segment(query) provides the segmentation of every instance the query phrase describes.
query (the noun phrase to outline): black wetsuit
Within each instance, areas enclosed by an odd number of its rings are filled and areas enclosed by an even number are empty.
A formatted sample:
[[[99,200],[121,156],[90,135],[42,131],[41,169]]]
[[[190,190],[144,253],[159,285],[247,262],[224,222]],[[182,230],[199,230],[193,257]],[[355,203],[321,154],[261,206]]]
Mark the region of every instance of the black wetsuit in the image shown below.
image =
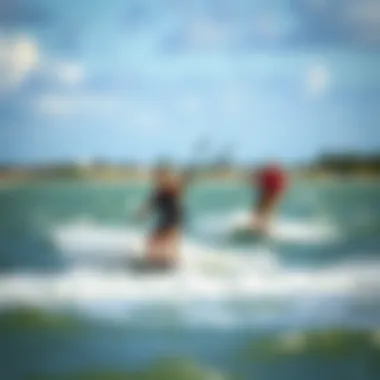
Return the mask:
[[[153,204],[154,208],[158,215],[158,222],[155,229],[155,233],[158,234],[166,233],[170,229],[179,227],[182,222],[182,209],[181,205],[180,194],[178,191],[168,190],[159,190],[154,194],[153,199]]]

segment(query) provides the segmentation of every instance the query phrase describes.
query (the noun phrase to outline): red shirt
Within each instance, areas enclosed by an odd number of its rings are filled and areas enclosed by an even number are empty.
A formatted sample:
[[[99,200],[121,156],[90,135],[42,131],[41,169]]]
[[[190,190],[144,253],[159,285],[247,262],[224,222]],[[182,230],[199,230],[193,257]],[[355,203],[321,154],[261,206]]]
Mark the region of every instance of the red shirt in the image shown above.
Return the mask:
[[[285,190],[286,184],[286,176],[284,172],[280,167],[274,166],[268,166],[261,170],[258,183],[261,190],[268,194],[268,193],[273,194],[277,194]]]

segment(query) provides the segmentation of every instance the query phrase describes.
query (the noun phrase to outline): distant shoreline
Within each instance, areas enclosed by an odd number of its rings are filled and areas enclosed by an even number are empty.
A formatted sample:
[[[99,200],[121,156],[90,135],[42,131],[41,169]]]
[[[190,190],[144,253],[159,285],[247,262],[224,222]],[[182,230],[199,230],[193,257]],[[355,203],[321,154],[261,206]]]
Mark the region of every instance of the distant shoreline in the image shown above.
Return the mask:
[[[116,163],[95,157],[87,162],[69,161],[38,163],[6,163],[0,164],[0,184],[55,182],[96,182],[100,183],[141,182],[147,182],[151,177],[151,170],[156,164],[146,164],[132,160]],[[295,163],[284,166],[292,178],[296,181],[315,182],[335,182],[360,181],[371,182],[380,180],[380,150],[368,153],[359,151],[343,152],[324,152],[302,163]],[[259,168],[261,164],[257,162],[244,164],[231,161],[230,157],[221,157],[192,167],[190,162],[182,165],[173,161],[167,163],[180,171],[190,168],[195,169],[197,178],[203,182],[219,183],[237,181],[247,181],[252,171]]]
[[[148,172],[141,173],[110,175],[88,173],[84,175],[67,176],[57,175],[34,175],[29,173],[0,175],[0,187],[17,186],[36,184],[59,184],[82,183],[97,183],[105,185],[121,184],[125,183],[144,184],[149,183],[150,177]],[[376,182],[380,181],[380,174],[366,173],[358,173],[346,175],[339,175],[325,172],[313,173],[308,173],[293,171],[289,171],[291,180],[297,182],[314,183],[312,182],[323,183],[372,182]],[[198,181],[202,183],[208,183],[229,184],[232,182],[245,182],[248,175],[241,172],[229,172],[227,173],[203,173],[198,176]]]

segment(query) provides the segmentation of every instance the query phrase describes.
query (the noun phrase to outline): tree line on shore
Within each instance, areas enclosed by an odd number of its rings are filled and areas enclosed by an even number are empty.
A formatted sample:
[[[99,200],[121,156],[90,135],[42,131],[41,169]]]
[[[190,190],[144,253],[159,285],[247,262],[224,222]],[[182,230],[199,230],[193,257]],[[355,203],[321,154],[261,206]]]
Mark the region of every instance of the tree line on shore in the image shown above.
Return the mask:
[[[0,178],[4,179],[17,177],[34,179],[43,178],[71,178],[78,179],[91,177],[110,178],[117,178],[138,176],[139,177],[146,175],[149,171],[148,167],[131,162],[127,162],[115,164],[104,161],[94,161],[85,163],[75,162],[65,162],[52,164],[36,165],[0,165]],[[316,160],[305,165],[294,165],[289,168],[294,173],[309,175],[317,174],[334,175],[354,175],[359,174],[380,175],[380,153],[368,155],[360,154],[333,154],[320,155]],[[199,165],[198,170],[206,176],[221,175],[219,176],[245,173],[258,165],[238,165],[227,160],[221,159],[217,161],[203,165]]]

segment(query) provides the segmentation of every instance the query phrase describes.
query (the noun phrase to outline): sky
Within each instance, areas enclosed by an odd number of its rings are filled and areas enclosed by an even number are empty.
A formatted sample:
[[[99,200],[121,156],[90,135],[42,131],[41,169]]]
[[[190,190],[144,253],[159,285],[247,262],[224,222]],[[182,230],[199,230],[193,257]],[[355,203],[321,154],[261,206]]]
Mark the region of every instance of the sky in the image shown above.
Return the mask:
[[[338,151],[375,151],[380,149],[380,1],[375,0],[0,0],[0,163],[36,163],[69,160],[96,160],[150,162],[162,157],[180,161],[227,151],[235,161],[245,162],[276,158],[289,162],[305,161],[325,152]],[[209,148],[194,150],[194,144],[201,138],[210,140]]]

